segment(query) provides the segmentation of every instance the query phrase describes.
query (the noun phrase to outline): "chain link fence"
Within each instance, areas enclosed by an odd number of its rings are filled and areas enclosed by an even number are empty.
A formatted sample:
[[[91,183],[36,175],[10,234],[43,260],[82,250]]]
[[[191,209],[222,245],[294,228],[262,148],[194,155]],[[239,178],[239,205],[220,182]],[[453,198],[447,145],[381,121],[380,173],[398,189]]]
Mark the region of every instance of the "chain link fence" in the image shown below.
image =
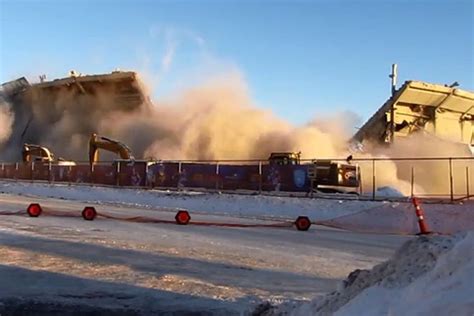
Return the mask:
[[[359,187],[332,187],[322,186],[313,188],[308,177],[308,170],[314,160],[303,160],[298,165],[272,165],[264,160],[187,161],[128,161],[120,160],[97,163],[91,168],[88,162],[69,162],[47,163],[40,162],[24,163],[1,163],[0,179],[39,181],[53,183],[105,185],[111,186],[168,189],[199,189],[215,191],[234,191],[253,194],[287,194],[297,196],[314,196],[312,190],[317,189],[315,194],[340,193],[334,196],[341,198],[346,197],[371,199],[391,199],[413,196],[454,200],[473,198],[474,168],[474,157],[448,157],[444,158],[360,158],[351,160],[351,164],[359,166]],[[347,164],[346,159],[330,159],[335,163]]]

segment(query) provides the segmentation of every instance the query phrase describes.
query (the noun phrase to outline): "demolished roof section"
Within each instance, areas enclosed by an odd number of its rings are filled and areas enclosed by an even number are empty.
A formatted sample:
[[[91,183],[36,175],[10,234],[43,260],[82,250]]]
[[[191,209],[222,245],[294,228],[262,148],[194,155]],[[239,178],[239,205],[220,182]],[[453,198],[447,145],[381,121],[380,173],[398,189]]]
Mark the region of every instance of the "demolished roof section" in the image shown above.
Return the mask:
[[[126,72],[116,71],[109,74],[76,76],[73,71],[71,76],[66,78],[58,79],[52,81],[39,83],[32,86],[35,91],[47,91],[48,94],[54,94],[63,90],[76,91],[78,95],[82,95],[89,94],[94,95],[106,92],[113,94],[116,104],[123,107],[133,109],[148,101],[137,75],[135,72]]]
[[[30,87],[29,83],[25,77],[20,78],[12,81],[6,82],[0,85],[0,97],[7,99],[13,95],[14,95],[23,91]]]
[[[93,95],[99,94],[104,91],[113,93],[116,103],[127,108],[134,108],[150,101],[146,95],[137,74],[131,71],[125,72],[119,71],[115,71],[109,74],[91,75],[78,75],[72,70],[69,77],[33,84],[31,84],[23,77],[9,82],[3,83],[0,87],[0,95],[7,99],[15,99],[20,93],[22,98],[28,98],[27,94],[41,95],[40,98],[45,97],[49,99],[55,99],[61,93],[66,91],[70,93],[74,93],[79,96],[88,94]]]
[[[396,92],[393,97],[387,100],[379,109],[360,129],[352,139],[359,142],[374,142],[381,143],[390,141],[391,125],[390,113],[392,105],[394,106],[394,134],[395,138],[407,136],[418,131],[423,131],[430,134],[468,144],[472,143],[473,139],[474,107],[474,93],[467,91],[446,86],[416,81],[406,81]]]

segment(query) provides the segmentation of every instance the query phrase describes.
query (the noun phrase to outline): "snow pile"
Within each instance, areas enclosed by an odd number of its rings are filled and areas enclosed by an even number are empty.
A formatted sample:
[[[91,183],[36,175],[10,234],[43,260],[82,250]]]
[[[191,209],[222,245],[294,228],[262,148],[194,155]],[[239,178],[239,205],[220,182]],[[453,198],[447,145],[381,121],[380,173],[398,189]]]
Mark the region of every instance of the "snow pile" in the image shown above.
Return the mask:
[[[422,237],[408,241],[395,254],[389,261],[376,266],[371,270],[356,270],[349,275],[339,290],[322,298],[318,298],[308,303],[287,303],[277,308],[269,309],[261,315],[401,315],[472,315],[474,311],[474,258],[474,230],[468,233],[451,236],[436,236]]]
[[[397,197],[401,198],[405,197],[405,195],[397,189],[393,187],[389,186],[382,186],[384,187],[379,187],[376,191],[376,196],[379,198],[383,197],[386,198],[392,198]]]

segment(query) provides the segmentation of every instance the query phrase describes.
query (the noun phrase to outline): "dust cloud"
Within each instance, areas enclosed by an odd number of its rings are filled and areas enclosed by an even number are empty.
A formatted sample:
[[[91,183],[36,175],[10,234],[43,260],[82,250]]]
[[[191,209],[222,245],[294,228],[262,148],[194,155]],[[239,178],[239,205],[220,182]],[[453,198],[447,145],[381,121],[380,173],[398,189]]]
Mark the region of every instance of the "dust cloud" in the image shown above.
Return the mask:
[[[103,89],[92,94],[79,94],[71,90],[55,93],[54,97],[32,91],[28,97],[31,102],[13,108],[14,114],[6,104],[0,104],[0,145],[2,149],[0,156],[1,160],[20,160],[21,144],[27,142],[49,147],[55,155],[72,160],[83,161],[87,159],[89,135],[94,132],[126,143],[132,150],[135,158],[171,160],[179,159],[198,160],[266,159],[272,151],[301,151],[303,158],[343,158],[351,153],[347,142],[353,134],[353,128],[360,122],[356,114],[349,112],[342,112],[329,117],[318,117],[300,126],[295,126],[271,112],[257,107],[250,96],[248,87],[240,75],[234,74],[213,79],[175,94],[169,97],[134,105],[117,103],[116,91]],[[374,172],[371,163],[361,162],[364,191],[371,191],[372,172],[376,173],[376,187],[387,186],[395,187],[404,194],[432,192],[446,192],[449,170],[446,162],[406,162],[389,160],[377,163]],[[397,142],[391,147],[367,146],[364,152],[353,153],[354,158],[375,157],[417,157],[466,156],[467,146],[459,146],[423,135],[419,135],[409,139]],[[456,178],[461,179],[468,162],[457,162],[453,168]],[[462,191],[466,182],[456,181],[456,190]],[[415,177],[415,187],[411,188],[412,169]],[[137,89],[148,91],[140,83]],[[15,120],[12,128],[13,113]]]
[[[381,161],[376,163],[377,180],[381,179],[380,183],[397,187],[403,194],[440,195],[445,195],[451,191],[451,174],[453,194],[462,195],[467,193],[469,184],[474,182],[474,160],[462,159],[439,159],[435,160],[422,158],[428,158],[473,157],[469,146],[452,140],[439,138],[424,132],[420,132],[407,138],[397,139],[390,147],[385,147],[373,145],[368,150],[371,156],[388,158],[390,161]],[[396,158],[420,158],[420,160],[401,161]],[[414,186],[412,193],[410,184],[413,179]],[[367,167],[367,173],[371,173],[371,168]]]
[[[72,88],[49,95],[43,91],[33,91],[28,97],[28,102],[15,107],[16,117],[13,134],[0,158],[14,160],[20,158],[21,145],[25,142],[33,143],[48,147],[58,156],[72,160],[83,161],[87,159],[88,143],[89,136],[93,132],[122,141],[131,148],[135,158],[173,160],[177,159],[198,160],[266,159],[272,151],[301,151],[303,158],[342,156],[347,153],[346,142],[350,137],[350,129],[345,132],[335,123],[351,113],[342,113],[331,118],[315,120],[301,126],[295,126],[276,116],[270,111],[258,108],[251,99],[247,86],[241,76],[235,74],[218,77],[165,98],[133,105],[117,104],[116,91],[103,89],[92,94],[81,94]],[[138,90],[147,91],[139,85]]]
[[[12,127],[14,119],[14,116],[8,103],[0,99],[0,146],[2,146],[9,138],[12,132]]]

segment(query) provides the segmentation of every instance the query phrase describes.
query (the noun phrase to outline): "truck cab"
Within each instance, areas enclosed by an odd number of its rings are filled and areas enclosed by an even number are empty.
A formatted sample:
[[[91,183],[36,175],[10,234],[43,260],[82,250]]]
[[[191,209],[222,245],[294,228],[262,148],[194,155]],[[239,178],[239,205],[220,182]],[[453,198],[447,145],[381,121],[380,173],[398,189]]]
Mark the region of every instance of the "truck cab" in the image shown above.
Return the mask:
[[[300,164],[300,160],[301,152],[276,152],[271,154],[268,160],[271,165],[298,165]]]
[[[333,193],[337,192],[342,193],[356,193],[360,185],[360,175],[359,166],[351,164],[348,157],[347,163],[325,159],[312,160],[304,165],[307,169],[307,175],[311,188],[311,192],[314,190],[322,192]],[[301,165],[301,152],[273,152],[268,159],[270,165],[282,166]]]

